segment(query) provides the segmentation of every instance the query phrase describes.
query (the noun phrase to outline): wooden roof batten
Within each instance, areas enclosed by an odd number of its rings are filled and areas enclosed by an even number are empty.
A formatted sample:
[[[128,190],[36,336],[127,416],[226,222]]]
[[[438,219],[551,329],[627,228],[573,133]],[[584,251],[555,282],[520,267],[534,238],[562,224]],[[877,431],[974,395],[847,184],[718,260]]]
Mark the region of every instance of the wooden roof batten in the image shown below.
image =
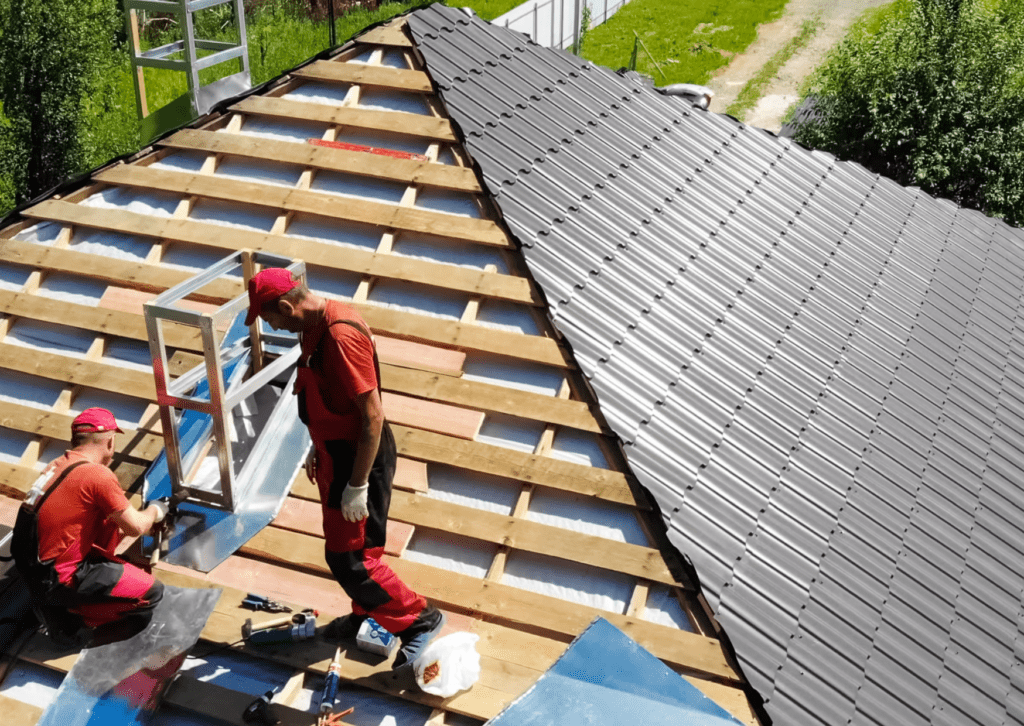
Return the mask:
[[[97,172],[88,186],[68,196],[39,203],[22,214],[28,219],[63,224],[62,241],[50,247],[14,238],[27,224],[0,230],[0,262],[34,268],[35,281],[19,291],[0,291],[0,368],[65,384],[62,403],[49,410],[0,401],[0,425],[13,431],[64,442],[72,414],[67,406],[83,388],[120,393],[145,401],[154,399],[152,377],[99,359],[108,336],[146,341],[142,317],[136,312],[54,300],[37,294],[38,283],[51,274],[71,275],[155,296],[192,275],[162,263],[165,248],[180,243],[226,252],[246,247],[304,258],[309,263],[361,277],[353,303],[379,335],[465,353],[495,355],[510,365],[541,364],[568,377],[555,397],[462,378],[460,370],[444,374],[413,361],[382,361],[382,384],[388,395],[479,415],[503,414],[539,423],[544,431],[530,453],[456,436],[418,421],[394,423],[400,458],[425,468],[441,466],[469,474],[496,477],[518,495],[508,517],[442,501],[397,484],[390,519],[417,532],[450,532],[497,549],[486,578],[462,575],[392,553],[388,558],[397,573],[480,635],[483,676],[474,688],[443,701],[396,682],[387,669],[347,656],[342,675],[351,682],[435,708],[431,723],[442,723],[446,711],[486,721],[536,681],[595,615],[604,616],[748,724],[757,723],[730,655],[716,638],[649,622],[642,617],[651,587],[669,586],[689,609],[697,606],[693,587],[676,579],[658,548],[631,544],[528,520],[530,501],[549,490],[642,511],[616,447],[602,442],[609,468],[574,463],[551,456],[553,443],[564,427],[602,437],[609,431],[573,360],[542,311],[543,300],[530,278],[393,255],[394,240],[404,233],[421,233],[496,250],[511,260],[516,247],[496,218],[472,219],[413,207],[421,188],[481,196],[481,184],[469,166],[438,164],[439,149],[459,142],[449,120],[442,115],[427,71],[400,20],[370,30],[330,59],[304,66],[267,94],[241,99],[214,125],[180,131],[158,142],[160,149]],[[222,566],[205,576],[160,564],[159,579],[171,584],[225,589],[200,641],[218,647],[235,642],[246,613],[237,606],[245,589],[236,572],[257,566],[285,583],[302,583],[337,597],[323,558],[312,485],[301,474],[287,506],[290,520],[268,526]],[[501,583],[505,565],[520,552],[583,564],[633,579],[635,586],[624,614],[602,611]],[[247,118],[275,118],[328,124],[323,139],[333,141],[346,129],[367,129],[423,140],[428,161],[367,156],[354,151],[250,137],[240,133]],[[379,280],[469,295],[464,314],[456,322],[374,305],[367,296]],[[33,350],[3,340],[7,331],[21,319],[76,327],[97,336],[91,355],[80,357]],[[380,247],[370,252],[287,235],[294,214],[311,214],[335,224],[365,224],[381,231]],[[328,170],[407,186],[400,205],[351,200],[309,188],[315,175]],[[169,218],[85,205],[82,200],[105,188],[160,190],[183,199]],[[270,233],[227,227],[189,218],[193,207],[201,199],[261,208],[278,214]],[[75,230],[101,230],[148,240],[155,244],[145,261],[105,257],[71,248]],[[186,677],[177,684],[168,701],[210,718],[224,718],[242,696]],[[270,160],[302,169],[294,188],[216,176],[216,168],[226,158]],[[237,649],[306,673],[324,674],[334,649],[317,641],[271,650]],[[118,439],[120,461],[136,476],[159,451],[163,442],[150,418]],[[481,326],[478,311],[489,302],[517,305],[542,324],[539,336]],[[362,87],[426,97],[431,115],[358,108]],[[16,463],[0,462],[1,493],[20,499],[38,473],[34,457]],[[349,86],[344,102],[334,106],[282,97],[306,82]],[[75,657],[57,653],[37,635],[19,657],[64,672]],[[155,168],[148,163],[181,150],[206,156],[198,173]],[[242,292],[238,280],[222,280],[192,298],[214,306]],[[194,336],[177,332],[182,365],[199,346]],[[381,66],[382,52],[403,54],[409,69]],[[368,63],[346,63],[352,53],[375,48]]]

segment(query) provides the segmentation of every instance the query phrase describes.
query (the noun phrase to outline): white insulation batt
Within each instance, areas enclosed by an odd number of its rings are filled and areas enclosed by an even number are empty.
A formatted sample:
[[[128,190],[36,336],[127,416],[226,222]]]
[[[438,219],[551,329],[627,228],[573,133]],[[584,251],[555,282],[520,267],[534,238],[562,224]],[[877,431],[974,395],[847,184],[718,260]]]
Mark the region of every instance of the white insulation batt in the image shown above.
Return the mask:
[[[28,406],[50,409],[56,404],[64,386],[61,382],[36,376],[13,371],[4,371],[0,379],[0,400]]]
[[[21,457],[24,453],[29,443],[33,440],[33,436],[24,432],[4,428],[0,430],[0,461],[7,463],[15,464],[19,463]]]
[[[368,200],[381,203],[398,205],[405,193],[406,185],[393,182],[381,181],[355,175],[328,171],[321,171],[314,176],[310,186],[311,190]]]
[[[370,226],[351,223],[340,225],[327,218],[306,214],[296,214],[292,219],[285,232],[287,236],[297,237],[344,246],[372,251],[376,250],[381,241],[382,235],[380,230]]]
[[[451,241],[416,233],[402,233],[392,246],[392,253],[397,255],[475,269],[483,269],[488,265],[494,265],[498,273],[507,274],[509,270],[499,250],[494,248],[466,243]]]
[[[26,266],[9,263],[0,263],[0,289],[11,291],[20,291],[29,279],[32,269]]]
[[[153,248],[154,241],[109,231],[78,227],[73,231],[70,247],[73,251],[139,262],[145,261]]]

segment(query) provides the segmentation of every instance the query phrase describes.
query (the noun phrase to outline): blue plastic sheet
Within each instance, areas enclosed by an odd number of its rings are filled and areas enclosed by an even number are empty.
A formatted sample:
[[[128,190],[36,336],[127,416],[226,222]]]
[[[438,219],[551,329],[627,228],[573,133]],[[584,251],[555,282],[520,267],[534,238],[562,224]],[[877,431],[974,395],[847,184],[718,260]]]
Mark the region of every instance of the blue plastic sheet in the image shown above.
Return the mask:
[[[605,726],[634,726],[641,723],[647,726],[729,726],[741,723],[688,682],[606,620],[598,617],[568,648],[559,660],[523,695],[487,724],[496,726],[578,726],[598,724]]]

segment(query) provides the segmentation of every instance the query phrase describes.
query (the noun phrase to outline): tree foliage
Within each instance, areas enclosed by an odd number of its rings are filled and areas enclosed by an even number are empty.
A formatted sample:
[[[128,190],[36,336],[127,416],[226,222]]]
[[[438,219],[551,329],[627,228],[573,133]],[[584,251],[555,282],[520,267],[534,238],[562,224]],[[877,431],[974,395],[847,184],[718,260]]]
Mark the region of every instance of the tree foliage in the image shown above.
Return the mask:
[[[0,100],[7,123],[0,128],[0,164],[17,194],[17,203],[33,197],[83,168],[85,146],[79,132],[84,100],[100,66],[123,35],[117,4],[104,0],[0,0],[0,70]]]
[[[812,77],[806,92],[814,101],[814,112],[798,123],[795,138],[803,145],[829,151],[843,159],[854,160],[905,185],[918,186],[928,192],[1003,218],[1015,225],[1024,225],[1024,64],[1024,5],[1017,0],[900,0],[861,22]]]

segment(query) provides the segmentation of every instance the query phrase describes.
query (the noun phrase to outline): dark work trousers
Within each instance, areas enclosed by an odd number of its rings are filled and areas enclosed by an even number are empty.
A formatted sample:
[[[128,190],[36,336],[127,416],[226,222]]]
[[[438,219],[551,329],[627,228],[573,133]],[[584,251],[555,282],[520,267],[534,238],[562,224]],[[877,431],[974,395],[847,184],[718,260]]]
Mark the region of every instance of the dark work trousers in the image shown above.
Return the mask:
[[[382,429],[380,445],[368,479],[368,517],[360,522],[347,522],[341,512],[342,493],[351,476],[357,442],[339,440],[326,442],[324,447],[331,460],[328,467],[318,467],[318,475],[330,468],[330,484],[320,487],[324,517],[325,557],[334,577],[352,600],[354,614],[368,615],[392,633],[398,633],[410,626],[426,605],[426,601],[406,586],[383,560],[391,487],[396,465],[396,445],[390,426],[385,422]]]
[[[98,554],[92,554],[78,566],[73,579],[74,588],[67,595],[70,610],[79,614],[86,626],[96,628],[90,646],[96,646],[129,638],[145,629],[152,619],[153,612],[163,595],[163,584],[155,580],[152,575],[139,568],[124,562],[110,560]]]

